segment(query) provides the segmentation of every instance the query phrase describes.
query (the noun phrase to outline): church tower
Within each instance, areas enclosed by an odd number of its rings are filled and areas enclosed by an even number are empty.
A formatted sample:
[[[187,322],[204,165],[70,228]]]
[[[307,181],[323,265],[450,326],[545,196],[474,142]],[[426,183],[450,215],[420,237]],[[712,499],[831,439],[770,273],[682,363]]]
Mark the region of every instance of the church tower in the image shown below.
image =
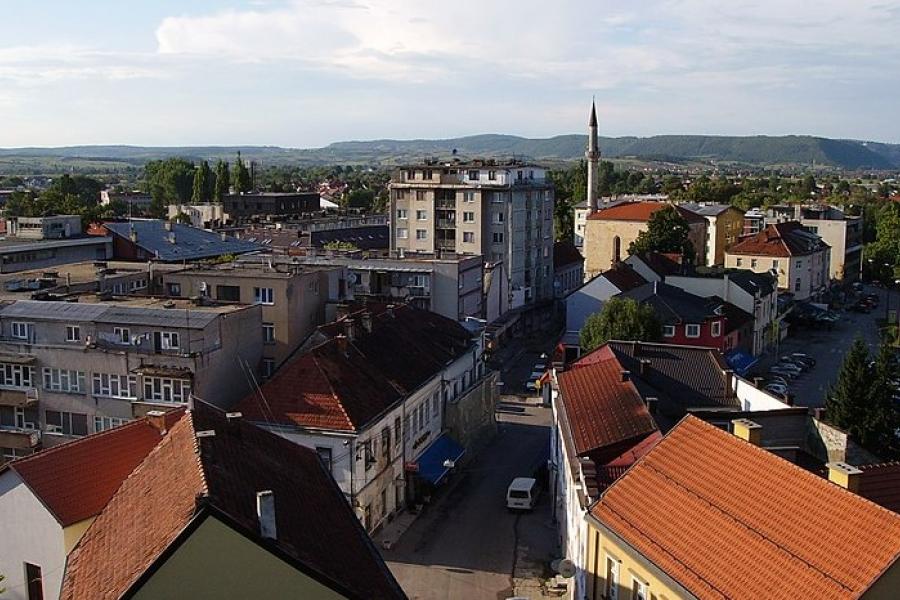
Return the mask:
[[[585,155],[588,164],[587,183],[587,202],[588,208],[591,213],[599,209],[599,196],[598,192],[599,178],[599,165],[601,156],[598,139],[598,128],[595,105],[592,98],[592,104],[589,125],[589,137],[587,149]]]

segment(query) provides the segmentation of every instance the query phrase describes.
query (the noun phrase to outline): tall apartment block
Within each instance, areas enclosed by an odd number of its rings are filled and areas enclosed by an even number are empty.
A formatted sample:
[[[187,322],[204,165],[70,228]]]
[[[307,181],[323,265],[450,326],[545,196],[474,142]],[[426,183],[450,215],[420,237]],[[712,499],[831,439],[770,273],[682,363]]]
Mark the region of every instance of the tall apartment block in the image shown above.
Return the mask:
[[[432,255],[438,257],[453,255],[482,255],[488,265],[502,263],[509,281],[510,309],[553,297],[553,227],[554,189],[541,166],[515,161],[506,162],[484,161],[463,162],[455,160],[447,163],[429,162],[404,167],[393,174],[390,185],[391,251],[401,257],[408,253]]]

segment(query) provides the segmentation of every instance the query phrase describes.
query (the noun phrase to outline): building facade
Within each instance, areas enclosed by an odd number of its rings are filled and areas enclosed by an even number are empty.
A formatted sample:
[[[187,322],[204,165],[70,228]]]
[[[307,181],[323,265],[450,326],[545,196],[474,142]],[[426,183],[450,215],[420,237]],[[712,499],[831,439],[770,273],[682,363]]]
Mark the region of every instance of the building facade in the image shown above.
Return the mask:
[[[684,203],[680,206],[706,219],[707,223],[705,253],[705,262],[698,262],[707,266],[722,265],[725,261],[725,250],[737,242],[743,231],[744,219],[744,213],[733,206],[709,203]]]
[[[391,251],[399,253],[482,255],[488,263],[504,262],[513,308],[553,297],[553,225],[554,189],[543,167],[519,162],[503,163],[489,161],[455,162],[422,164],[402,168],[393,175],[390,185]]]

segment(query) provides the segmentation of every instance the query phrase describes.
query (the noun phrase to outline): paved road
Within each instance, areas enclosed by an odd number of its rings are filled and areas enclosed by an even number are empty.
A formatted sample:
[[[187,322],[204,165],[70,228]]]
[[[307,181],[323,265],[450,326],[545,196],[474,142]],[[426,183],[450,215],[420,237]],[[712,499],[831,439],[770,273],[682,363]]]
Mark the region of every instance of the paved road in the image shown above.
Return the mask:
[[[813,369],[791,382],[789,391],[794,395],[795,403],[800,406],[824,407],[827,390],[837,377],[846,353],[856,337],[862,337],[870,347],[871,353],[877,351],[879,335],[875,319],[883,319],[887,297],[885,292],[876,288],[867,288],[866,293],[879,293],[881,300],[879,306],[869,314],[864,314],[845,311],[842,315],[841,321],[834,326],[833,330],[806,328],[796,330],[780,346],[779,357],[794,352],[804,352],[816,359],[817,363]],[[892,306],[898,303],[898,295],[894,293],[892,299]]]
[[[513,595],[515,584],[513,572],[520,576],[531,568],[536,574],[551,557],[556,536],[550,525],[549,501],[545,493],[534,513],[512,514],[505,509],[505,491],[513,477],[530,475],[535,468],[546,462],[549,430],[549,410],[541,407],[529,407],[520,415],[500,415],[500,432],[492,444],[461,472],[453,475],[461,480],[433,505],[428,507],[392,549],[383,553],[388,565],[410,598],[423,600],[502,599]]]

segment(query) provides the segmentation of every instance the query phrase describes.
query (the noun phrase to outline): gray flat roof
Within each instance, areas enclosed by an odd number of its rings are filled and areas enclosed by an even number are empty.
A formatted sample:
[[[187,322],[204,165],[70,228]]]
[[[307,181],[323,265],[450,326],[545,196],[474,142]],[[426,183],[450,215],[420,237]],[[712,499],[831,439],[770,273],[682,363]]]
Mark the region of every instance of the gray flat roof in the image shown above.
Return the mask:
[[[112,242],[112,238],[105,236],[85,236],[76,238],[68,238],[56,240],[30,240],[19,238],[8,238],[0,239],[0,253],[11,253],[33,251],[48,248],[56,248],[104,244]]]

